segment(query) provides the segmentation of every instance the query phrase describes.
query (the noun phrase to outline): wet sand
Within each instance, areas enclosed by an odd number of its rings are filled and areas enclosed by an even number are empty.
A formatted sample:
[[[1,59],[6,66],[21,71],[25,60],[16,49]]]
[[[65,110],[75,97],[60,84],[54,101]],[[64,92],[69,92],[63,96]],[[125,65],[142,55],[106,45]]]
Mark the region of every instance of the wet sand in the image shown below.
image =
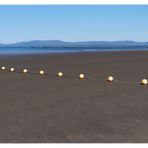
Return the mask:
[[[105,81],[79,80],[80,79],[61,78],[46,76],[23,74],[0,71],[0,142],[3,143],[80,143],[127,143],[148,142],[148,86],[142,86],[139,84],[131,84],[109,83]],[[139,81],[143,78],[148,78],[148,51],[131,51],[119,52],[115,52],[102,52],[86,53],[60,54],[43,55],[15,56],[0,56],[0,65],[9,68],[14,67],[18,70],[25,68],[33,72],[37,72],[42,69],[49,73],[54,74],[61,71],[65,74],[75,76],[82,73],[92,77],[104,79],[105,80],[108,75],[113,75],[114,77],[123,81]]]

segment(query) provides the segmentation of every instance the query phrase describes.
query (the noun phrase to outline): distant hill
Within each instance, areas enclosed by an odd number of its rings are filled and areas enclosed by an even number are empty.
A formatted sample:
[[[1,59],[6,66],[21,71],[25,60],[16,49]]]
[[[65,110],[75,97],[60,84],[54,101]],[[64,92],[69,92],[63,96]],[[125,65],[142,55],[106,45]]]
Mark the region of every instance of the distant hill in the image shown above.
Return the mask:
[[[92,41],[76,42],[67,42],[59,40],[34,40],[32,41],[20,42],[8,44],[0,44],[0,47],[35,47],[33,48],[38,47],[42,48],[55,47],[69,47],[67,48],[74,47],[80,47],[84,48],[88,47],[88,48],[92,47],[92,48],[96,47],[103,48],[118,48],[135,47],[147,47],[148,49],[148,42],[144,42],[128,41]]]

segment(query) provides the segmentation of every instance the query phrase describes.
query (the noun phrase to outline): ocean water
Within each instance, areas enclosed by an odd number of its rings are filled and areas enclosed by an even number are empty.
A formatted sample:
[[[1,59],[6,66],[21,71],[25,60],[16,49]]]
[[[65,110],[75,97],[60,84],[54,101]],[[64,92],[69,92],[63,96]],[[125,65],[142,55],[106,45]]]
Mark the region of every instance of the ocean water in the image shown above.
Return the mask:
[[[60,47],[46,48],[30,48],[32,47],[26,48],[24,48],[20,47],[22,48],[15,47],[9,48],[11,47],[7,48],[9,47],[6,48],[0,47],[0,55],[19,55],[36,54],[40,54],[57,53],[68,53],[85,52],[91,52],[102,51],[100,52],[105,51],[128,51],[133,50],[131,51],[138,50],[148,50],[148,48],[77,48],[79,47],[74,48],[70,47],[72,48],[65,47],[64,49],[64,47],[58,48]]]

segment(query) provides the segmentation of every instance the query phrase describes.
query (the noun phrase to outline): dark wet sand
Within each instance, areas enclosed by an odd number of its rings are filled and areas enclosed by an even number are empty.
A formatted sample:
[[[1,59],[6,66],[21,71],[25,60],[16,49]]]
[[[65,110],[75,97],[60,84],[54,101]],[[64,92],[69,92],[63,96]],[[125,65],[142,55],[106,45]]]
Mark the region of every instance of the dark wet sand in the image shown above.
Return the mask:
[[[142,86],[138,84],[129,84],[109,83],[105,81],[97,81],[73,79],[65,78],[61,79],[54,77],[48,77],[37,75],[27,75],[0,71],[0,143],[15,143],[19,142],[26,143],[43,143],[41,142],[50,143],[113,143],[126,142],[130,143],[137,142],[148,142],[148,86]],[[124,81],[139,81],[143,78],[148,78],[148,52],[144,51],[128,51],[124,52],[78,53],[73,54],[51,55],[18,56],[14,57],[0,56],[0,66],[15,67],[19,70],[23,68],[27,68],[32,71],[36,72],[41,69],[52,74],[62,71],[69,75],[76,75],[82,72],[90,76],[105,79],[108,75],[112,75],[115,77]]]

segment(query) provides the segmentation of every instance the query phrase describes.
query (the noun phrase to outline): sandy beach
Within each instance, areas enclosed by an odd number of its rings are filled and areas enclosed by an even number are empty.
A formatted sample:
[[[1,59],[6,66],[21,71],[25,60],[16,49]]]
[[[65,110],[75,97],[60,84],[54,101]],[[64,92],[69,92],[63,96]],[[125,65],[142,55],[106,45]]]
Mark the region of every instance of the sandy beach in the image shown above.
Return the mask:
[[[144,78],[148,78],[148,51],[116,51],[112,52],[104,52],[60,54],[12,56],[0,56],[0,65],[8,68],[13,67],[19,70],[27,67],[29,71],[38,72],[42,69],[49,73],[54,74],[60,71],[68,75],[76,76],[80,73],[83,73],[88,76],[104,79],[103,81],[82,80],[76,79],[52,77],[37,75],[22,74],[4,71],[0,71],[0,143],[7,143],[73,143],[123,143],[148,142],[148,86],[143,86],[139,84],[122,84],[114,82],[110,83],[105,80],[110,75],[123,81],[139,81]]]

